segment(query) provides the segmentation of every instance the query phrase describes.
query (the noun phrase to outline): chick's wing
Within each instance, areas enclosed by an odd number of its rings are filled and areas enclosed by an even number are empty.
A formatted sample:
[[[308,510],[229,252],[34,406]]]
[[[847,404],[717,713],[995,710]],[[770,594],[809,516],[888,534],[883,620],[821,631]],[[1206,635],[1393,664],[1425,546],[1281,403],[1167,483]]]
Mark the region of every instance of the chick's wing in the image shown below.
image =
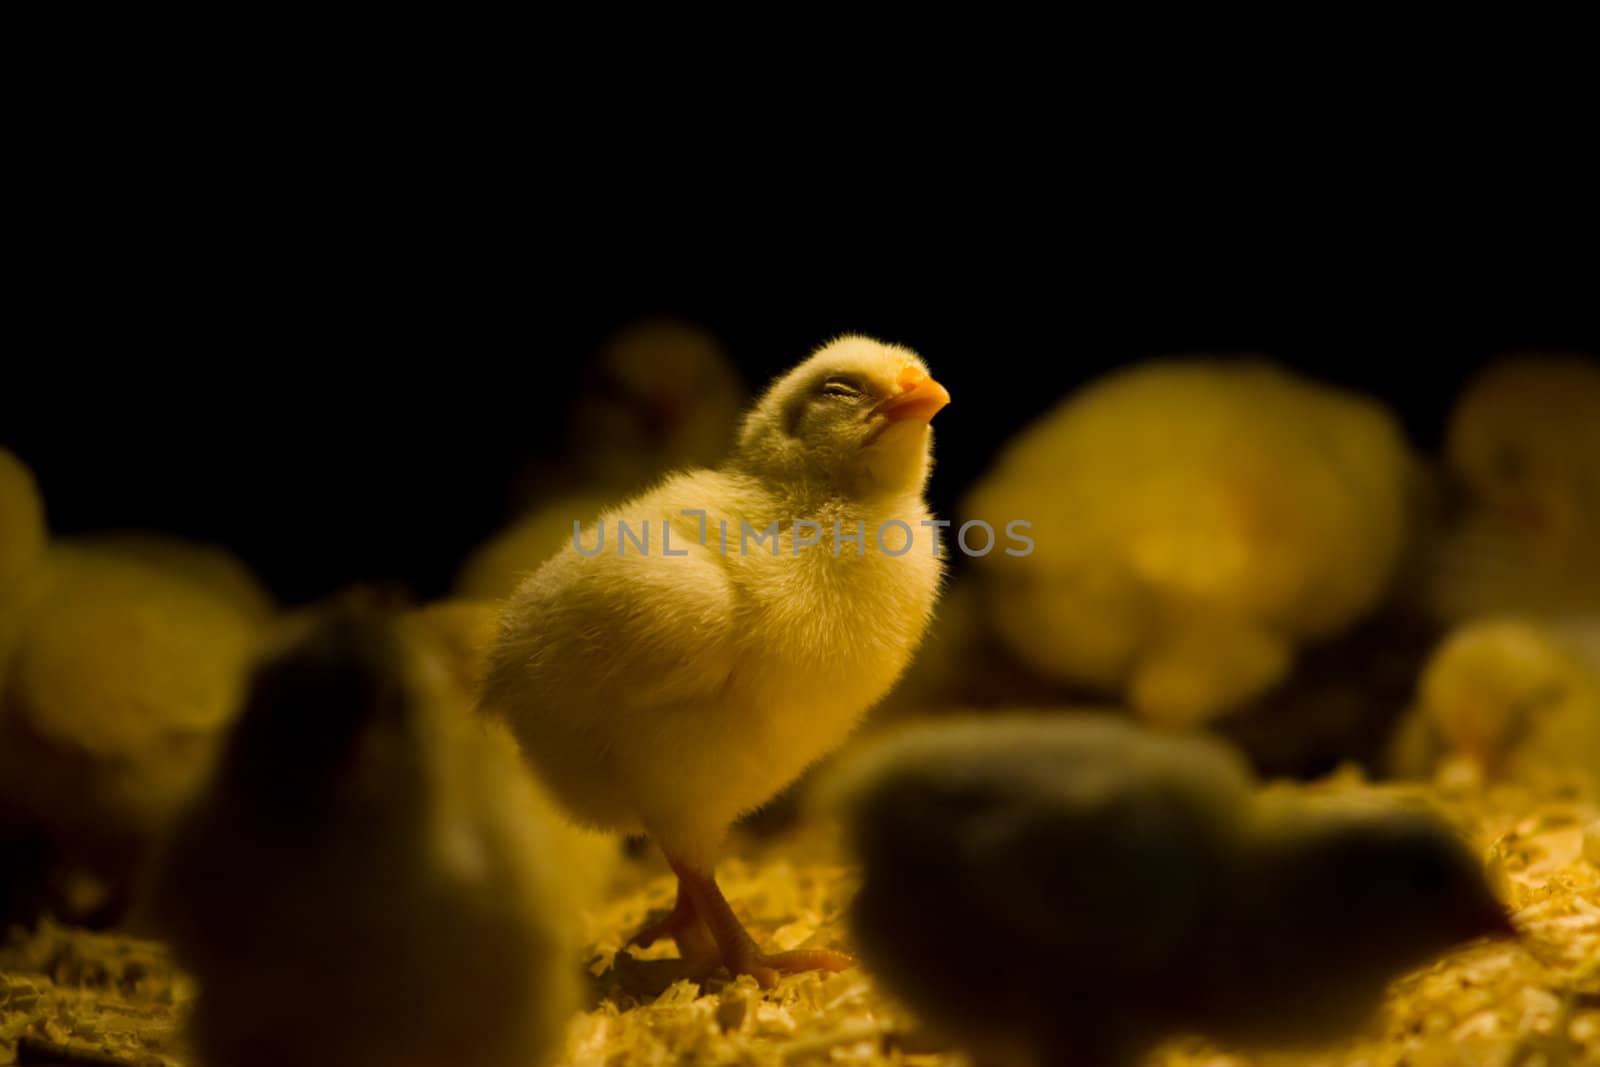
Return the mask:
[[[486,690],[489,701],[516,706],[518,689],[531,682],[540,688],[541,703],[584,703],[627,712],[694,704],[713,696],[728,680],[734,665],[736,598],[719,558],[701,546],[689,545],[690,556],[603,554],[587,559],[570,549],[547,563],[518,590],[505,614],[501,642],[495,653]]]

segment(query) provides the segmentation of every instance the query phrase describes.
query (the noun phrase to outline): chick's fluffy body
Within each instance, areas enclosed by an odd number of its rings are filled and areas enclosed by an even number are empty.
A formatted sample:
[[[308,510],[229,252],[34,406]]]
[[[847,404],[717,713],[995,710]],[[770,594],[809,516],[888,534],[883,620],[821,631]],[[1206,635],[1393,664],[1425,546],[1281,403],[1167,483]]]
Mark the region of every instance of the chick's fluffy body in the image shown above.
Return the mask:
[[[906,460],[906,474],[863,488],[803,452],[788,421],[826,371],[837,366],[888,377],[920,362],[910,353],[857,338],[827,347],[777,383],[747,421],[740,451],[722,470],[684,473],[601,516],[607,538],[599,555],[586,558],[570,543],[521,586],[509,603],[485,688],[484,705],[505,711],[531,761],[576,816],[599,827],[651,833],[672,856],[709,868],[722,834],[736,816],[757,806],[842,740],[862,714],[891,687],[923,634],[937,593],[942,565],[932,551],[921,492],[927,469],[925,425],[880,449]],[[874,531],[891,518],[904,522],[922,538],[903,556],[879,552]],[[618,550],[616,522],[650,526],[650,551]],[[795,519],[821,523],[822,542],[795,550]],[[774,521],[780,527],[776,555],[770,542],[741,544],[741,523],[762,532]],[[830,538],[835,520],[846,535],[865,525],[865,551]],[[826,457],[849,467],[856,455],[843,443]],[[904,534],[890,529],[886,543],[897,549]],[[581,542],[592,551],[597,533],[590,527]],[[670,525],[670,556],[663,541],[662,523]]]
[[[933,1023],[947,1025],[976,1050],[1043,1064],[1130,1064],[1166,1035],[1195,1030],[1245,1045],[1315,1043],[1339,1036],[1369,1018],[1390,978],[1447,947],[1504,925],[1475,862],[1441,825],[1393,812],[1347,812],[1256,800],[1241,760],[1216,742],[1140,731],[1120,718],[1003,715],[907,730],[848,759],[824,787],[847,812],[865,876],[850,919],[865,962]]]
[[[1045,677],[1127,694],[1137,710],[1157,719],[1204,720],[1238,706],[1284,675],[1295,641],[1334,635],[1377,604],[1399,561],[1407,530],[1407,494],[1414,471],[1398,427],[1387,413],[1367,400],[1307,381],[1263,361],[1211,362],[1170,360],[1134,367],[1089,385],[1017,437],[967,502],[966,514],[991,521],[1028,520],[1038,549],[1024,559],[992,554],[978,563],[992,584],[990,623],[1015,654]]]

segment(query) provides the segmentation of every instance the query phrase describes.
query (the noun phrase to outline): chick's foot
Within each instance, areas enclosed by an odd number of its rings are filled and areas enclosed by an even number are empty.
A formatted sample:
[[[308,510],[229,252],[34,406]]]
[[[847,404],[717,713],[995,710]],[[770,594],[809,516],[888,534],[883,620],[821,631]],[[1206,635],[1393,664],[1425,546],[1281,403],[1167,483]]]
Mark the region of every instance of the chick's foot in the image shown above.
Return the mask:
[[[854,959],[845,953],[823,949],[798,950],[769,954],[762,951],[735,915],[712,875],[697,871],[669,856],[669,862],[680,879],[680,898],[687,896],[695,913],[713,938],[721,962],[733,976],[749,973],[763,989],[773,989],[781,975],[816,970],[841,971],[854,965]]]
[[[691,899],[680,880],[676,902],[671,912],[660,919],[647,924],[627,942],[628,946],[647,948],[663,937],[673,937],[690,976],[703,977],[721,963],[720,952],[710,930],[699,916]]]

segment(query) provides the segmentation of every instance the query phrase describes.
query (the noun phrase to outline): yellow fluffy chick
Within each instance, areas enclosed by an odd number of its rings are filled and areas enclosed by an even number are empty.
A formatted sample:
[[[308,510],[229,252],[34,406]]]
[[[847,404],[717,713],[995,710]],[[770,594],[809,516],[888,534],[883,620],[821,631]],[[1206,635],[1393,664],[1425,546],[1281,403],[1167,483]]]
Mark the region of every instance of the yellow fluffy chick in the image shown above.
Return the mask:
[[[924,633],[938,590],[943,562],[935,556],[923,492],[932,459],[929,421],[950,399],[914,352],[849,335],[827,345],[772,384],[747,417],[731,458],[717,469],[686,472],[602,515],[580,544],[570,543],[520,587],[508,605],[485,687],[484,705],[508,719],[526,754],[563,803],[583,822],[615,830],[648,832],[662,848],[680,879],[679,903],[672,916],[637,940],[672,934],[692,968],[726,966],[770,986],[779,972],[847,964],[839,954],[814,950],[765,956],[745,932],[711,877],[719,846],[732,820],[768,799],[844,738],[866,710],[893,685]],[[635,539],[647,527],[650,547],[643,550],[619,529],[626,521]]]
[[[451,667],[403,627],[373,613],[335,610],[259,663],[214,779],[177,830],[155,889],[154,915],[201,988],[190,1026],[204,1063],[224,1067],[422,1067],[532,1067],[548,1061],[578,1000],[575,886],[564,858],[567,831],[528,774],[503,726],[474,716],[450,676]]]
[[[17,585],[43,550],[47,537],[43,503],[31,471],[10,450],[0,449],[0,613]]]
[[[1320,1044],[1349,1034],[1373,1016],[1389,980],[1464,941],[1512,932],[1475,859],[1442,823],[1398,810],[1337,810],[1300,797],[1256,798],[1240,759],[1213,740],[1141,730],[1125,719],[1011,716],[923,725],[861,751],[842,765],[822,792],[845,811],[864,877],[849,918],[865,964],[932,1024],[948,1028],[984,1061],[1121,1067],[1174,1033],[1200,1032],[1245,1047]]]
[[[472,552],[461,566],[453,591],[460,597],[502,600],[570,538],[572,521],[590,518],[671,471],[713,465],[723,458],[732,442],[747,394],[724,348],[705,330],[676,320],[646,320],[619,331],[602,346],[572,407],[559,468],[541,467],[525,479],[525,513]]]
[[[1430,584],[1429,602],[1436,614],[1450,621],[1503,612],[1558,614],[1600,611],[1600,471],[1600,365],[1590,357],[1549,355],[1512,358],[1488,366],[1465,390],[1451,415],[1446,448],[1447,471],[1466,495],[1466,510],[1442,539]]]
[[[1465,758],[1481,776],[1526,780],[1552,777],[1575,778],[1600,795],[1600,630],[1571,623],[1564,625],[1500,616],[1467,623],[1449,635],[1432,656],[1420,680],[1417,705],[1398,733],[1392,756],[1395,771],[1411,776],[1427,776],[1448,758]]]
[[[1412,463],[1396,423],[1378,404],[1258,361],[1157,361],[1112,374],[1071,397],[1019,436],[965,503],[964,516],[1000,528],[1016,519],[1031,523],[1032,553],[1018,557],[996,549],[980,559],[989,623],[1018,657],[1047,678],[1125,694],[1141,715],[1168,724],[1204,721],[1234,709],[1285,676],[1297,641],[1335,635],[1380,602],[1406,543]]]
[[[131,561],[60,545],[48,549],[27,582],[16,610],[9,668],[0,684],[0,797],[29,825],[41,828],[71,863],[83,863],[122,890],[153,842],[167,827],[207,774],[216,743],[233,710],[258,631],[255,619],[194,584]]]
[[[180,579],[190,581],[234,606],[241,612],[254,618],[266,619],[276,611],[276,601],[259,579],[235,554],[219,546],[149,531],[128,530],[91,533],[72,537],[67,543],[79,545],[98,553],[132,560]]]

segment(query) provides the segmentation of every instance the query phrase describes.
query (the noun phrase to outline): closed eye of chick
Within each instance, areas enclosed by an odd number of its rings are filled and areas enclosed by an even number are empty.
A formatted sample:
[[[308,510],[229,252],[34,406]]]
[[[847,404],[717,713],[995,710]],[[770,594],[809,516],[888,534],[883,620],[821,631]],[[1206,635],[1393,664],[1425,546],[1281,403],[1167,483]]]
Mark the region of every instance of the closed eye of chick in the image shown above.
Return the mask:
[[[1147,732],[1113,717],[1071,719],[1014,715],[915,727],[855,753],[822,784],[824,803],[843,809],[864,878],[849,919],[866,965],[929,1021],[947,1026],[978,1055],[1047,1065],[1132,1065],[1164,1038],[1194,1031],[1248,1048],[1318,1044],[1347,1035],[1371,1017],[1389,980],[1458,944],[1512,930],[1475,860],[1442,824],[1409,813],[1337,810],[1300,798],[1257,798],[1241,761],[1213,740]]]
[[[215,778],[177,828],[152,893],[151,915],[201,989],[190,1027],[205,1063],[226,1067],[458,1064],[464,1067],[537,1067],[558,1047],[567,1015],[578,1007],[577,903],[585,889],[567,851],[577,830],[565,827],[532,780],[503,727],[475,716],[446,663],[408,623],[346,605],[308,621],[259,664]]]
[[[943,562],[934,555],[923,493],[931,462],[930,420],[950,399],[915,353],[864,338],[847,336],[825,346],[773,383],[746,418],[736,448],[722,467],[680,474],[601,516],[601,532],[621,521],[651,527],[655,550],[624,552],[619,541],[590,557],[569,544],[521,585],[507,606],[484,688],[483,705],[508,721],[533,765],[575,817],[595,827],[651,834],[679,877],[679,901],[670,917],[637,935],[639,945],[670,934],[692,974],[722,966],[771,987],[781,972],[847,966],[848,957],[821,949],[765,955],[744,929],[712,878],[719,845],[734,819],[760,805],[843,740],[864,712],[890,689],[924,633],[939,587]],[[905,523],[917,541],[903,556],[880,551],[875,534],[887,521]],[[780,529],[776,546],[739,544],[742,523],[759,532],[775,522]],[[816,521],[828,536],[809,548],[796,543],[795,520]],[[834,523],[846,537],[865,531],[862,543],[831,542]],[[723,524],[730,530],[726,554],[721,549]],[[891,550],[904,539],[890,528]]]

